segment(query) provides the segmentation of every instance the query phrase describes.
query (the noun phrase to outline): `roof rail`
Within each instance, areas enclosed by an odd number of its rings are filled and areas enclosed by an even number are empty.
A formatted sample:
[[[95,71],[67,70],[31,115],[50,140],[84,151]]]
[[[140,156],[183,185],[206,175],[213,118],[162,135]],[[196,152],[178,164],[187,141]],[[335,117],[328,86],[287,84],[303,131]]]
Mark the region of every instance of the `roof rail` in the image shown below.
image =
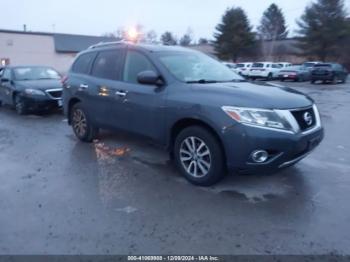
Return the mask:
[[[107,42],[101,42],[94,45],[89,46],[88,49],[92,49],[101,47],[105,47],[118,45],[125,44],[130,44],[131,42],[123,40],[119,41]]]

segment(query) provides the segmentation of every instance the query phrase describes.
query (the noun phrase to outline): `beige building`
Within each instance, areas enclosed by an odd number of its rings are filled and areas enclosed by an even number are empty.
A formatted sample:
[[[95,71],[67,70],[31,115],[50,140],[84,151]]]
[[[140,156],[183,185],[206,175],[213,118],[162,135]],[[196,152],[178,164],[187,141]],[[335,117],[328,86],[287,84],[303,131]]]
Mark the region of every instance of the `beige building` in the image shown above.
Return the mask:
[[[0,30],[0,61],[1,65],[9,64],[12,65],[45,65],[53,67],[61,73],[65,73],[69,68],[77,53],[94,44],[105,41],[113,41],[114,39],[105,37],[101,37],[80,35],[60,34],[36,32],[15,31],[9,30]]]

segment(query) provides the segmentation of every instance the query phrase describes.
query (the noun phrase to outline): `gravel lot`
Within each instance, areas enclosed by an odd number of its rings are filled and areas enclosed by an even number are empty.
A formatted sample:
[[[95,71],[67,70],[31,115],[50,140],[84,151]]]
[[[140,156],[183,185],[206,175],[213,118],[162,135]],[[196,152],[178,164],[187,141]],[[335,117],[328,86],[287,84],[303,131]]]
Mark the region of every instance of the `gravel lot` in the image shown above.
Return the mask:
[[[273,175],[260,174],[254,175],[231,175],[215,187],[201,188],[190,185],[177,172],[165,153],[142,139],[121,134],[102,133],[99,140],[92,144],[84,144],[77,141],[63,116],[59,113],[40,115],[17,116],[10,108],[0,108],[0,254],[250,254],[350,254],[350,138],[350,84],[328,85],[312,85],[308,83],[286,82],[282,85],[293,87],[312,96],[319,106],[326,132],[325,140],[315,152],[294,167]]]

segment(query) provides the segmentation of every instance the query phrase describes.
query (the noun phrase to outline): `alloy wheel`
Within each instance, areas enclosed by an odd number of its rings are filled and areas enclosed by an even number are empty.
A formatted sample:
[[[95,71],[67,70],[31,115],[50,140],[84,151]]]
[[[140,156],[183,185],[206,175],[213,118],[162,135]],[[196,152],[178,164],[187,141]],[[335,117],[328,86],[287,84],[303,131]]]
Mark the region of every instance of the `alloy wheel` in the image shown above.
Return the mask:
[[[86,133],[87,131],[87,121],[86,117],[84,113],[81,109],[77,109],[73,111],[72,123],[74,130],[79,137],[83,137]]]
[[[209,148],[204,141],[197,137],[191,136],[183,140],[180,147],[180,160],[182,165],[188,174],[195,178],[199,178],[204,177],[209,173],[211,166],[211,153]]]

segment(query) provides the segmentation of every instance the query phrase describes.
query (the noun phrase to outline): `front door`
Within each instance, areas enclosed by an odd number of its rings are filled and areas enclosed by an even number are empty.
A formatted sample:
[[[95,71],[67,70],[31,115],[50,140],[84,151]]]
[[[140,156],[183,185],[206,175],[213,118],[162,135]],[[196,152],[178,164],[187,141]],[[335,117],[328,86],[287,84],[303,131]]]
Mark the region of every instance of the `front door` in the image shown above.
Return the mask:
[[[149,137],[153,139],[159,138],[163,129],[164,121],[164,104],[166,92],[164,87],[160,87],[149,85],[138,84],[137,77],[140,72],[147,71],[152,71],[156,72],[158,71],[152,63],[143,53],[129,49],[126,56],[123,77],[124,86],[120,91],[125,93],[124,103],[126,106],[126,116],[130,125],[129,130],[135,133],[138,133]],[[114,114],[117,114],[116,110],[114,110]]]

